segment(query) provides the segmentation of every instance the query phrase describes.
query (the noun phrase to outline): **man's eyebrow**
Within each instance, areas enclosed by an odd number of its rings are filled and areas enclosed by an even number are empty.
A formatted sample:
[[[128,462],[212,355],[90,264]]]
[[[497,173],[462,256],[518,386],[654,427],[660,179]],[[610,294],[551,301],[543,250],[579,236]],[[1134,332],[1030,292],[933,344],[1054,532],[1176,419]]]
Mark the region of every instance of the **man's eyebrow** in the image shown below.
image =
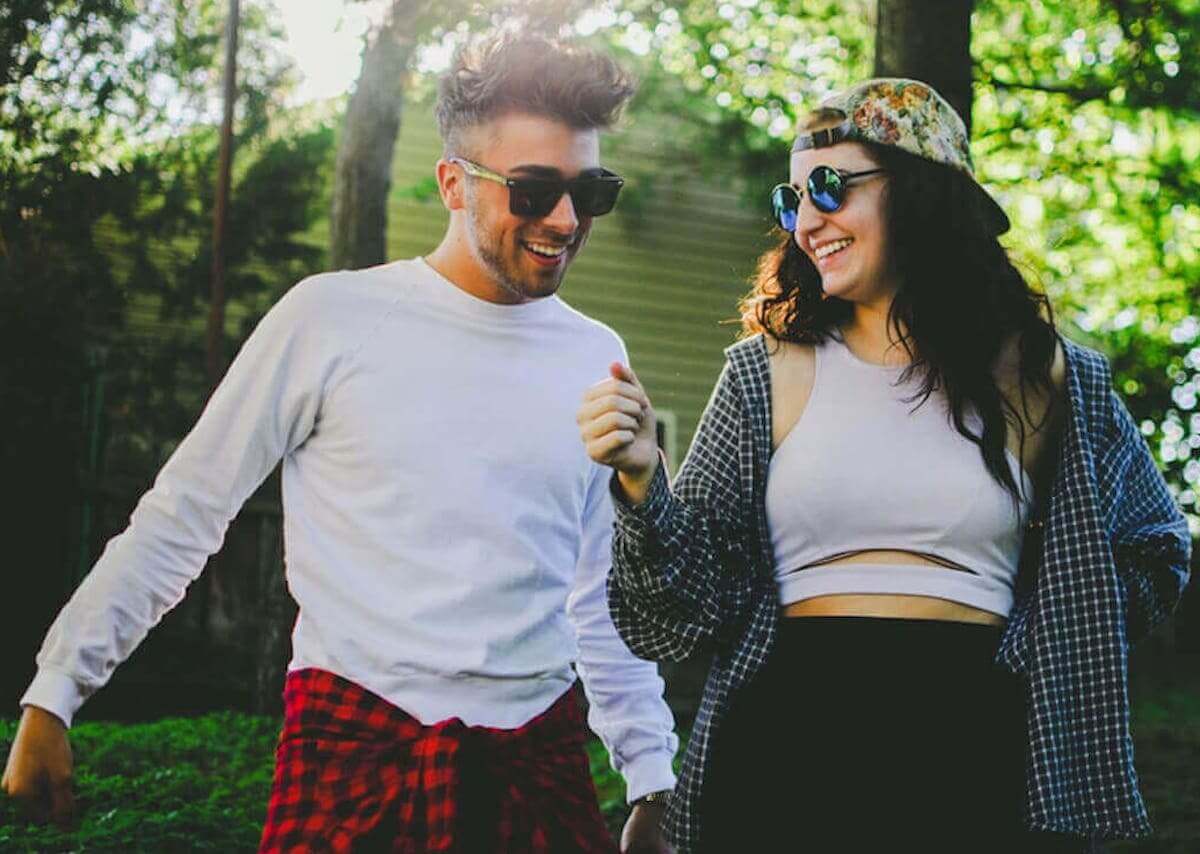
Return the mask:
[[[520,173],[527,174],[538,177],[557,178],[562,177],[562,172],[556,168],[543,165],[531,164],[524,164],[513,167],[510,171],[514,173]]]

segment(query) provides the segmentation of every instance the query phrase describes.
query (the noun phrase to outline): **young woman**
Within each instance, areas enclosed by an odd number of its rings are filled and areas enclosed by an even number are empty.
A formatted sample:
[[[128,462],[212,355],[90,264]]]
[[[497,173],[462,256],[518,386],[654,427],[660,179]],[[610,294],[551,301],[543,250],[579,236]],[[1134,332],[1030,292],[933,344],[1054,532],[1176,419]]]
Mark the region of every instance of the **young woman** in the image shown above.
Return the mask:
[[[870,80],[829,98],[800,122],[789,177],[770,197],[783,240],[761,260],[755,288],[743,305],[744,338],[733,347],[678,477],[670,486],[655,446],[654,410],[632,371],[619,365],[586,395],[578,420],[590,456],[613,467],[617,522],[608,601],[621,636],[642,657],[676,661],[704,648],[713,660],[678,788],[667,810],[667,831],[682,851],[1088,851],[1095,839],[1143,835],[1150,830],[1132,762],[1127,693],[1127,646],[1170,614],[1187,579],[1188,530],[1125,407],[1113,391],[1104,357],[1058,335],[1045,297],[1029,288],[996,239],[1009,225],[1001,209],[974,180],[964,124],[937,92],[916,80]]]

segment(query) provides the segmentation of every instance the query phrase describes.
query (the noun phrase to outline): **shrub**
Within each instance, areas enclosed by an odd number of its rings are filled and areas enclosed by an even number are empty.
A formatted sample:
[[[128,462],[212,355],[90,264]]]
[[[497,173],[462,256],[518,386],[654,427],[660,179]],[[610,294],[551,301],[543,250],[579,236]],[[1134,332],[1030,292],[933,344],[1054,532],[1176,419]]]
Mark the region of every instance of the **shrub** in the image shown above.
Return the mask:
[[[145,724],[81,723],[70,731],[76,762],[76,788],[80,818],[78,827],[70,832],[25,822],[12,802],[0,796],[0,851],[40,852],[251,852],[256,849],[266,813],[280,723],[277,718],[220,712],[189,718],[169,718]],[[610,768],[608,755],[599,741],[593,739],[587,749],[601,807],[611,828],[618,831],[626,815],[624,780]],[[0,720],[0,756],[6,759],[16,727],[15,720]]]

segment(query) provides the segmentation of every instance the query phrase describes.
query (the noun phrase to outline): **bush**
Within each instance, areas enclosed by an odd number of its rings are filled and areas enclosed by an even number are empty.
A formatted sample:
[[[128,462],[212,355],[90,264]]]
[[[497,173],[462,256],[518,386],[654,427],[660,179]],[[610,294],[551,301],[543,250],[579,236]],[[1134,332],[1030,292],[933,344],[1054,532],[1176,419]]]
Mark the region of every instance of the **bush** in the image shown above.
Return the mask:
[[[71,736],[76,759],[76,789],[81,822],[73,833],[23,822],[10,800],[0,798],[0,850],[38,852],[83,851],[94,852],[237,852],[257,849],[272,779],[274,750],[280,727],[278,719],[220,712],[194,718],[173,718],[147,724],[84,723],[72,729]],[[7,757],[16,722],[4,721],[0,723],[0,748]]]
[[[24,822],[11,800],[0,797],[0,852],[44,852],[253,852],[257,847],[266,813],[274,765],[274,752],[281,724],[278,718],[219,712],[191,718],[170,718],[147,724],[81,723],[70,731],[76,762],[76,788],[80,818],[79,828],[69,832]],[[612,770],[604,747],[594,738],[587,748],[600,803],[610,827],[618,831],[626,815],[624,780]],[[6,759],[16,727],[15,720],[0,720],[0,754]]]
[[[280,727],[279,718],[219,712],[191,718],[170,718],[146,724],[82,723],[72,729],[81,823],[70,833],[23,822],[10,800],[0,797],[0,852],[253,852],[258,844],[272,780],[274,750]],[[1200,659],[1179,655],[1155,668],[1135,668],[1133,730],[1143,788],[1157,833],[1152,839],[1107,844],[1107,854],[1179,854],[1200,850]],[[624,781],[612,770],[604,747],[593,738],[587,749],[600,807],[615,837],[627,816]],[[13,720],[0,720],[0,759],[6,759],[16,727]]]

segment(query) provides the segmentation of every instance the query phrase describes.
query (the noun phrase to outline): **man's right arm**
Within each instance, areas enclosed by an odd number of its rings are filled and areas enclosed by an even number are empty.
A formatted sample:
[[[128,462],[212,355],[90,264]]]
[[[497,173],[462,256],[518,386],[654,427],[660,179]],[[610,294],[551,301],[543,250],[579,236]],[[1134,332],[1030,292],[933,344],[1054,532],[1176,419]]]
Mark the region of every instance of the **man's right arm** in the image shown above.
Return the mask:
[[[148,631],[181,600],[188,585],[200,574],[208,558],[219,549],[230,520],[283,456],[299,447],[315,426],[325,384],[338,365],[331,337],[316,328],[324,291],[320,277],[298,284],[267,314],[241,350],[195,426],[162,469],[152,489],[140,499],[127,529],[110,541],[96,564],[55,620],[37,656],[38,673],[20,703],[26,707],[5,774],[5,791],[23,795],[50,771],[62,749],[59,739],[47,736],[49,722],[34,712],[31,725],[29,707],[47,711],[62,724],[61,743],[66,743],[65,731],[85,699],[107,682],[116,666],[130,655]],[[13,758],[25,757],[18,768]]]
[[[32,819],[39,822],[52,821],[61,827],[68,827],[73,821],[75,808],[73,788],[73,758],[65,724],[54,715],[36,706],[26,706],[12,746],[0,786],[4,793],[24,804],[26,811]]]

